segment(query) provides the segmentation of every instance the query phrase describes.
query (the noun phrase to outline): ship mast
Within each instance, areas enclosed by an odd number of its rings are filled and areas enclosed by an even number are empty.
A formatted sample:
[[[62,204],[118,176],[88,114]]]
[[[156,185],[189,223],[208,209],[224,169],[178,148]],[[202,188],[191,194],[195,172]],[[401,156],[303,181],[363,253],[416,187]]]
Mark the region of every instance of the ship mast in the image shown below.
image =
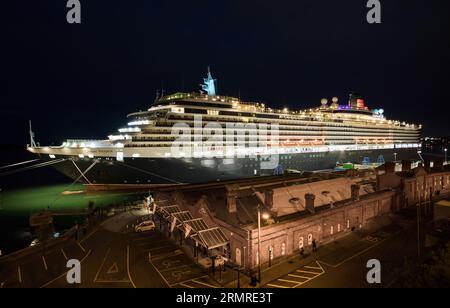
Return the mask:
[[[212,77],[209,65],[208,67],[208,71],[207,78],[204,78],[204,82],[201,85],[203,91],[206,91],[207,95],[212,96],[216,96],[216,82],[217,80],[212,78]]]
[[[36,144],[34,138],[35,135],[33,131],[32,130],[31,120],[29,120],[29,129],[30,143],[30,147],[35,148],[36,146]]]

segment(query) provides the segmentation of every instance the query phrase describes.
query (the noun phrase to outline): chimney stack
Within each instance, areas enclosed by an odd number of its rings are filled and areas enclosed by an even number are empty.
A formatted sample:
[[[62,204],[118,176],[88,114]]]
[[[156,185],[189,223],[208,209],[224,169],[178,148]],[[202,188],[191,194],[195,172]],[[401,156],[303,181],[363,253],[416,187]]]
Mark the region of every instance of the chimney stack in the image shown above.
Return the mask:
[[[238,196],[237,186],[235,185],[229,185],[231,186],[227,186],[226,199],[227,197],[227,209],[229,213],[236,213],[237,211],[236,200]]]
[[[268,190],[270,189],[264,191],[265,199],[265,205],[268,209],[272,209],[273,207],[273,193],[274,193],[272,189]]]
[[[411,161],[405,160],[403,160],[402,163],[402,171],[411,171]]]
[[[394,173],[395,171],[395,166],[396,164],[392,162],[387,162],[384,164],[385,168],[385,172],[386,174],[390,173]]]
[[[352,184],[351,187],[351,198],[354,200],[359,200],[360,186],[361,185],[356,184]]]
[[[306,207],[305,205],[306,210],[307,210],[311,213],[315,213],[314,203],[315,197],[315,195],[311,193],[307,193],[306,195],[305,193],[305,201]]]

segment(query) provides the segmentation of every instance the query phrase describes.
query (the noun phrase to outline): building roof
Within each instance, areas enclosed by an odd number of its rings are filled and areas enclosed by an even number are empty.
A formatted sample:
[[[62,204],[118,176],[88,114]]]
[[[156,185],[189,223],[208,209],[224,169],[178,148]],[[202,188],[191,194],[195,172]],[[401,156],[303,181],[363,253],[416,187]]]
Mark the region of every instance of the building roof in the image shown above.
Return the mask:
[[[202,218],[195,218],[197,219],[193,219],[182,222],[189,225],[190,225],[192,229],[196,232],[197,232],[208,229],[208,227],[207,225]]]
[[[172,217],[173,216],[179,221],[183,222],[188,221],[193,219],[193,217],[189,211],[182,211],[180,212],[176,212],[172,213]]]
[[[208,249],[212,249],[226,245],[230,242],[229,241],[221,229],[217,227],[213,228],[212,228],[205,230],[200,231],[196,234],[192,236],[193,239],[197,241],[203,246]]]

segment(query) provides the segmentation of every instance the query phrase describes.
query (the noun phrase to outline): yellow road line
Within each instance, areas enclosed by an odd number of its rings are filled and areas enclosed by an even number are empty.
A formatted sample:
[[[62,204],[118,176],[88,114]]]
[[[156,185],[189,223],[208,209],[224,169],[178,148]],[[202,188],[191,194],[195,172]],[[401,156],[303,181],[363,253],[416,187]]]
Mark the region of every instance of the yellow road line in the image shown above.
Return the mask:
[[[291,283],[296,284],[300,283],[300,281],[296,281],[283,279],[276,279],[279,281]]]
[[[42,258],[45,270],[46,270],[47,272],[48,268],[45,257],[43,254]]]
[[[182,283],[178,283],[181,285],[188,288],[195,288],[193,286],[189,286],[189,285]]]
[[[136,288],[136,286],[133,281],[131,277],[130,271],[129,260],[129,247],[127,244],[127,268],[128,276],[130,281],[133,286],[133,288]]]
[[[316,275],[321,273],[308,271],[302,270],[296,270],[297,272],[301,272],[309,274],[311,274]]]
[[[309,266],[304,266],[304,268],[313,269],[321,270],[323,268],[319,267]]]
[[[93,282],[95,283],[97,280],[99,274],[101,270],[102,269],[107,257],[110,252],[111,248],[108,248],[107,252],[106,253],[98,270],[94,278]]]
[[[178,282],[175,284],[173,285],[187,283],[192,281],[193,280],[192,278],[187,280],[179,282]],[[193,278],[195,279],[199,279],[207,277],[209,277],[208,275],[204,275],[204,276]]]
[[[83,252],[86,252],[84,247],[83,247],[79,241],[77,241],[77,243],[80,248]]]
[[[278,288],[291,288],[289,287],[283,286],[274,284],[267,284],[267,286]]]
[[[168,283],[168,282],[162,274],[153,263],[150,259],[149,262],[152,266],[158,273],[167,285],[168,287],[172,287],[173,286]]]
[[[219,288],[216,286],[212,285],[198,281],[197,278],[192,279],[193,282],[203,285],[208,286],[212,288]]]
[[[288,276],[292,276],[293,277],[305,279],[309,280],[310,278],[311,277],[299,276],[301,275],[288,274]]]
[[[62,248],[61,251],[63,255],[67,262],[68,258],[64,250]]]

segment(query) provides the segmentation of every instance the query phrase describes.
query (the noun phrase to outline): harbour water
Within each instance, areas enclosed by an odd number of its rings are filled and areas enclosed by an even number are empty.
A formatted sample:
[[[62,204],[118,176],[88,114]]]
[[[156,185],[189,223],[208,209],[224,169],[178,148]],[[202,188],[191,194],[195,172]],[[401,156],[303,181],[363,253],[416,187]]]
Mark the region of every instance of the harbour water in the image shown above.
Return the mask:
[[[113,192],[83,193],[84,188],[82,184],[74,183],[50,167],[43,167],[0,177],[0,249],[3,255],[28,246],[35,237],[33,229],[29,227],[29,215],[47,210],[57,212],[81,211],[85,210],[90,202],[96,207],[106,207],[121,204],[141,198],[140,194],[125,192]],[[0,167],[15,163],[32,159],[24,149],[9,146],[0,148],[1,159]],[[72,226],[75,221],[81,221],[84,217],[73,215],[66,216],[54,216],[55,231],[62,232]]]

